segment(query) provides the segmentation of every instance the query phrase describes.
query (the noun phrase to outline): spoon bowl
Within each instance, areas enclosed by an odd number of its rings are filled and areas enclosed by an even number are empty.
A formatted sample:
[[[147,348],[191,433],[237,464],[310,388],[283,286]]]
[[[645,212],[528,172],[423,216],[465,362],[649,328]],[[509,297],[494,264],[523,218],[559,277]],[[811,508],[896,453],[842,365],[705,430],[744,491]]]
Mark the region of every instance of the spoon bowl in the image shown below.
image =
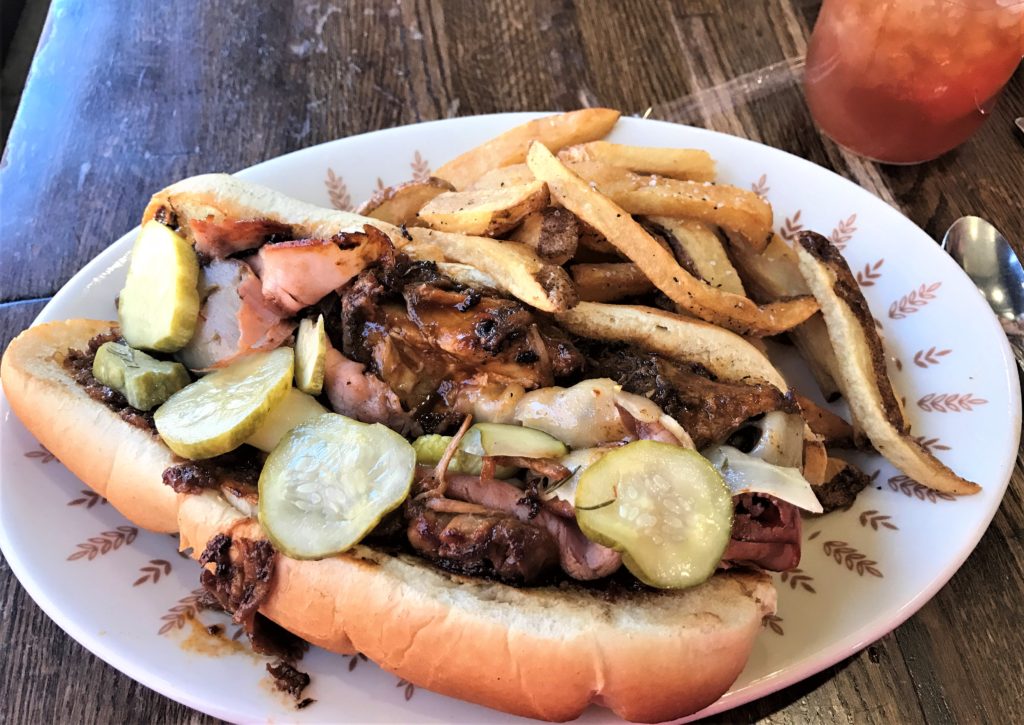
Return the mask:
[[[1024,322],[1024,269],[1019,258],[1002,234],[991,224],[982,218],[974,216],[965,216],[955,221],[946,232],[941,246],[964,270],[985,297],[996,315],[1004,321],[1020,329],[1019,324]]]

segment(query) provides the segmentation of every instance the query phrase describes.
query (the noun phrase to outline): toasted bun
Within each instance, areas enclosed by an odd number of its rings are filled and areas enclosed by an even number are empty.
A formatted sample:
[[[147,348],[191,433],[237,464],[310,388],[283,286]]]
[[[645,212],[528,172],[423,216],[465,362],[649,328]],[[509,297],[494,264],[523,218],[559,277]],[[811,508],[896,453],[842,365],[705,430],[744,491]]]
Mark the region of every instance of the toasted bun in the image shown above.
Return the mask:
[[[79,319],[41,324],[20,334],[7,348],[0,367],[3,389],[12,409],[30,432],[74,474],[108,501],[127,518],[143,528],[159,532],[177,532],[177,494],[162,482],[162,471],[176,462],[175,455],[151,433],[128,424],[112,411],[91,398],[69,375],[61,364],[69,349],[85,349],[90,339],[117,326],[114,322]]]
[[[679,592],[617,592],[612,595],[573,586],[522,589],[447,573],[418,558],[357,546],[350,553],[319,561],[299,561],[280,555],[270,594],[260,607],[264,614],[307,641],[337,653],[361,652],[391,672],[429,690],[519,715],[555,721],[574,719],[591,703],[606,706],[628,721],[657,722],[693,713],[719,699],[743,669],[764,616],[775,612],[775,590],[767,574],[742,571],[723,572],[699,587]],[[138,526],[158,532],[180,531],[181,547],[197,557],[216,533],[263,539],[259,523],[242,515],[215,492],[179,496],[161,482],[162,471],[177,460],[156,437],[127,423],[88,395],[70,378],[61,363],[68,349],[84,349],[90,339],[116,325],[107,321],[71,320],[32,327],[13,341],[4,356],[0,375],[10,405],[29,430],[74,473]]]
[[[611,596],[577,587],[520,588],[448,574],[412,556],[394,556],[360,545],[347,554],[319,561],[298,561],[280,555],[271,591],[260,611],[289,630],[326,649],[343,653],[359,652],[408,681],[434,691],[523,716],[558,721],[576,718],[590,703],[602,704],[629,721],[657,722],[696,712],[719,698],[741,672],[765,615],[775,612],[775,591],[767,574],[742,571],[721,573],[699,587],[679,592],[622,592]],[[197,555],[217,532],[262,539],[259,523],[240,515],[215,493],[184,497],[179,513],[181,545]]]
[[[187,178],[164,189],[152,197],[143,214],[142,224],[152,220],[162,207],[175,212],[186,236],[190,236],[188,226],[191,219],[214,220],[241,220],[260,219],[289,225],[297,238],[328,238],[342,231],[361,231],[365,224],[371,224],[387,234],[398,247],[404,243],[399,229],[391,224],[350,212],[321,207],[294,199],[272,189],[225,174],[205,174]]]

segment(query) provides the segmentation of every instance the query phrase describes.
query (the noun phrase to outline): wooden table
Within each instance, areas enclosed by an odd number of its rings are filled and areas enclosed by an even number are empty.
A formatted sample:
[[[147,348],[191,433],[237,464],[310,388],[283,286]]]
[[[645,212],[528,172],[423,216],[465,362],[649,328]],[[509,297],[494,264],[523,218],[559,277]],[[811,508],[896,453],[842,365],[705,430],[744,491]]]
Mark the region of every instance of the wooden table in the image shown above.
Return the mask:
[[[0,336],[5,347],[79,267],[136,223],[149,194],[174,180],[201,172],[237,169],[293,150],[352,134],[457,115],[601,105],[705,127],[743,136],[795,153],[854,180],[898,208],[935,238],[960,214],[982,213],[1013,239],[1024,242],[1024,149],[1011,122],[1024,112],[1024,72],[1018,72],[988,124],[962,148],[928,165],[884,168],[850,156],[815,132],[795,78],[818,7],[812,0],[743,0],[723,9],[715,0],[655,1],[520,0],[252,3],[239,0],[156,2],[54,0],[0,169]],[[868,649],[813,678],[721,717],[729,721],[807,722],[1023,722],[1024,662],[1024,479],[1020,465],[995,520],[964,567],[920,613]],[[209,722],[208,718],[149,691],[91,655],[57,628],[32,602],[0,559],[0,722]]]

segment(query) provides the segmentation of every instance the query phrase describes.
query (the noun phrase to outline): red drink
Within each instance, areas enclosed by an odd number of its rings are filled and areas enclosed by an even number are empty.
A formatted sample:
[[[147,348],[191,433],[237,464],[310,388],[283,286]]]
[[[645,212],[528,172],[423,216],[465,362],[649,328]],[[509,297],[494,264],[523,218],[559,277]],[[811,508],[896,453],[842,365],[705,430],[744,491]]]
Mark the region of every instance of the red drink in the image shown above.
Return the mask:
[[[819,127],[837,143],[857,153],[886,163],[917,163],[934,158],[962,143],[980,127],[1024,54],[1024,0],[824,0],[807,53],[805,95],[812,114]]]

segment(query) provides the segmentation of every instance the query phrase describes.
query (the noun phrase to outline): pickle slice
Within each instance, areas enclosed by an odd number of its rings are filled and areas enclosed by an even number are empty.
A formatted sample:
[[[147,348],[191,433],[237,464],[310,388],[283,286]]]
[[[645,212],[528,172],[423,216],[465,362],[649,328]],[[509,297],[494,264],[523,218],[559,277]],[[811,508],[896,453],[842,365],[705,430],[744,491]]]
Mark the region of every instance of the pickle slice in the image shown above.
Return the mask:
[[[515,456],[531,458],[558,458],[568,453],[568,448],[555,438],[541,431],[517,425],[490,423],[479,423],[472,426],[467,432],[460,446],[461,450],[477,456]]]
[[[268,453],[272,451],[287,433],[298,425],[328,412],[315,398],[294,388],[289,388],[281,401],[275,405],[259,427],[245,442]]]
[[[190,459],[208,458],[228,452],[239,446],[259,428],[275,405],[282,400],[290,387],[293,374],[293,353],[291,348],[280,348],[273,351],[250,355],[183,388],[168,399],[154,414],[157,430],[164,442],[178,455]]]
[[[139,410],[147,411],[166,401],[172,394],[189,384],[190,378],[185,368],[180,363],[161,361],[121,343],[106,342],[97,350],[93,364],[93,375],[100,382],[122,393],[130,405]]]
[[[399,434],[380,424],[365,424],[334,413],[328,413],[298,426],[285,436],[267,459],[259,480],[260,522],[274,546],[291,558],[318,559],[345,551],[360,541],[385,515],[399,506],[408,495],[416,466],[416,456],[412,446]]]
[[[444,436],[436,434],[426,434],[418,437],[412,444],[417,456],[417,464],[428,465],[432,467],[439,463],[454,436]],[[455,454],[449,463],[448,472],[479,476],[482,470],[482,457],[472,454],[460,449]],[[506,466],[495,466],[494,477],[500,479],[505,479],[514,477],[519,469]]]
[[[301,320],[297,333],[295,351],[295,385],[300,391],[313,395],[319,395],[322,391],[324,382],[326,362],[327,340],[322,313],[314,323],[309,319]]]
[[[117,302],[122,335],[131,347],[166,352],[175,352],[185,346],[193,334],[197,323],[200,304],[198,288],[199,267],[195,251],[187,241],[172,230],[156,221],[151,221],[144,225],[133,246],[126,282]]]
[[[650,586],[672,589],[687,588],[703,582],[714,573],[730,540],[734,508],[729,489],[717,471],[696,451],[669,444],[645,440],[631,443],[608,452],[581,476],[575,495],[576,518],[584,534],[593,540],[623,553],[623,564],[639,579]]]

